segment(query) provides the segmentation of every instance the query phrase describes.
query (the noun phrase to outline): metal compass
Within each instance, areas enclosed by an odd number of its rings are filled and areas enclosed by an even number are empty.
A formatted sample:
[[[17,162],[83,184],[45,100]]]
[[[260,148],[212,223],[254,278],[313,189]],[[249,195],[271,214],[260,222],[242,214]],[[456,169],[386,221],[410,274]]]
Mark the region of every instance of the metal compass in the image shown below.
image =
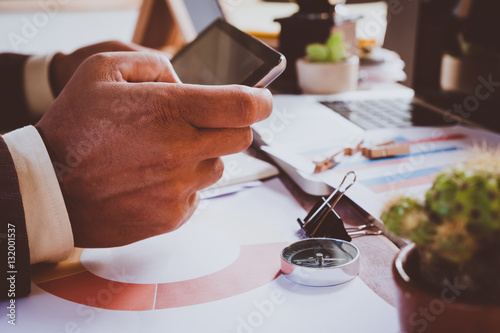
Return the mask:
[[[359,275],[359,249],[354,245],[346,241],[332,238],[311,238],[296,242],[283,249],[281,256],[281,269],[284,276],[289,280],[296,283],[309,286],[331,286],[340,284],[348,281]]]

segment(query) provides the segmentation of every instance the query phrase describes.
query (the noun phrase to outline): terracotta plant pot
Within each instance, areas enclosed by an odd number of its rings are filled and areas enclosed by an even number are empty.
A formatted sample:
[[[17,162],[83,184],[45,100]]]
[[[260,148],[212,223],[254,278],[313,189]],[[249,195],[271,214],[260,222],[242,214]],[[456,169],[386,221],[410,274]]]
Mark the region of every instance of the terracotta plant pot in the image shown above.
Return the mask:
[[[500,304],[479,304],[461,300],[461,295],[466,287],[451,280],[444,289],[436,290],[427,285],[421,280],[419,270],[419,255],[413,244],[404,248],[398,255],[393,264],[393,273],[397,287],[397,299],[401,332],[438,333],[451,332],[455,333],[466,332],[491,332],[500,330]]]
[[[317,62],[311,62],[304,58],[298,59],[296,64],[298,83],[303,93],[308,94],[333,94],[357,89],[359,70],[359,58],[356,56],[352,56],[344,61],[335,63]]]

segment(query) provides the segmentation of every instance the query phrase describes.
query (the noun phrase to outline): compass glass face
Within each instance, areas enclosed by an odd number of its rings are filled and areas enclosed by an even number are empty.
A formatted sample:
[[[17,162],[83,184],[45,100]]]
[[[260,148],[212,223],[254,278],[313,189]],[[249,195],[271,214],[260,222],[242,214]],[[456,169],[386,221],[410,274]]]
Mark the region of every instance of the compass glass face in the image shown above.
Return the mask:
[[[296,253],[291,255],[289,259],[290,262],[297,265],[307,267],[327,267],[338,266],[349,262],[352,258],[349,253],[342,252],[336,249],[321,249],[312,248],[308,249],[305,249]]]
[[[290,263],[298,266],[314,268],[326,268],[344,265],[350,263],[355,258],[357,253],[352,247],[345,243],[332,239],[308,239],[293,244],[285,249],[282,254],[284,259]]]

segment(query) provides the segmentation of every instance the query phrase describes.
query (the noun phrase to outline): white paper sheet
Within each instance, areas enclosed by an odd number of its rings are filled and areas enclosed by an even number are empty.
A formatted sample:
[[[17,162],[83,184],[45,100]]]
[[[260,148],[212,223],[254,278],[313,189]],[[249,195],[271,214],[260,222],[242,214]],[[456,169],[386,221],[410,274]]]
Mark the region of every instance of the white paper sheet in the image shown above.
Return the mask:
[[[37,285],[33,284],[32,295],[16,301],[17,317],[15,326],[8,325],[6,315],[1,315],[0,331],[27,332],[171,332],[242,333],[265,332],[398,332],[398,327],[396,310],[375,294],[358,278],[340,286],[324,288],[297,286],[279,275],[279,254],[284,244],[298,240],[294,233],[299,229],[295,218],[304,217],[306,213],[290,195],[278,179],[266,181],[263,186],[225,197],[204,201],[188,224],[175,232],[119,248],[84,250],[81,259],[86,271]],[[45,289],[70,299],[83,294],[83,299],[71,301],[49,294]],[[8,303],[4,301],[0,305],[4,313]],[[140,311],[120,310],[137,307]]]

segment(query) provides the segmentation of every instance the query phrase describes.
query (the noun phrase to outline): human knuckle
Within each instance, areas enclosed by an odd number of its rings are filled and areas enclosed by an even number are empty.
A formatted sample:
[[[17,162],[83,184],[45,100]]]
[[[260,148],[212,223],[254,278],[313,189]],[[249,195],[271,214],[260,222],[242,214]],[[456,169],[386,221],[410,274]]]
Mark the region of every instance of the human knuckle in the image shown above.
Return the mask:
[[[215,158],[213,162],[213,170],[212,174],[214,175],[214,180],[216,181],[222,178],[224,170],[224,164],[221,158]]]
[[[247,127],[239,129],[238,134],[238,138],[239,148],[240,150],[244,150],[248,148],[252,143],[253,139],[252,131],[250,127]]]
[[[145,53],[147,54],[151,57],[155,57],[154,58],[158,63],[164,67],[168,67],[167,68],[171,66],[171,63],[166,54],[159,52],[153,52],[149,53]]]
[[[108,45],[110,45],[112,49],[122,50],[130,48],[127,44],[121,41],[117,40],[110,40],[109,42],[108,40]]]
[[[103,73],[106,71],[105,69],[115,66],[115,62],[111,56],[107,53],[98,53],[91,56],[84,60],[80,66],[78,72],[81,73]]]
[[[241,108],[241,116],[244,123],[249,125],[254,123],[257,119],[258,115],[258,107],[259,103],[255,94],[252,88],[244,86],[240,86],[236,89],[238,89],[238,95],[239,101]]]
[[[89,63],[102,65],[103,64],[107,64],[111,62],[112,60],[112,54],[108,53],[96,53],[88,58],[86,62]]]
[[[194,191],[192,192],[182,194],[184,195],[179,196],[175,203],[175,211],[177,212],[176,221],[177,226],[179,226],[190,216],[190,212],[193,208],[193,205],[189,199],[194,193]]]

